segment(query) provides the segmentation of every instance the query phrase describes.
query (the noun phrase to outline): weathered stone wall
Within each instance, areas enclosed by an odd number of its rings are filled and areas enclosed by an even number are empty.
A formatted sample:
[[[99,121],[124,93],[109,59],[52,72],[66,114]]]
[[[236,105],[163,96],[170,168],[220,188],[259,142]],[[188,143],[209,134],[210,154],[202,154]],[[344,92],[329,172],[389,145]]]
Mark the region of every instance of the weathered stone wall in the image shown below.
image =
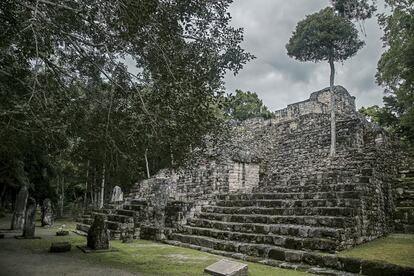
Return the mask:
[[[289,105],[285,108],[274,112],[274,118],[272,118],[272,124],[293,120],[303,115],[312,114],[325,114],[329,113],[329,108],[331,99],[329,87],[325,89],[312,93],[309,99]],[[345,88],[339,86],[334,87],[335,93],[335,102],[337,109],[337,113],[340,117],[343,114],[349,114],[355,112],[355,98],[349,95]]]
[[[398,177],[395,181],[393,189],[394,201],[395,206],[394,223],[394,227],[395,231],[405,233],[414,233],[414,160],[413,156],[406,154],[400,157],[402,161],[400,167],[399,165]]]
[[[225,193],[287,193],[308,190],[302,194],[308,201],[291,200],[292,207],[300,203],[301,208],[308,207],[310,213],[318,213],[320,207],[335,208],[338,213],[331,215],[340,217],[348,225],[335,225],[344,229],[341,235],[339,249],[349,247],[359,243],[379,237],[389,232],[392,226],[393,203],[392,184],[396,172],[392,147],[382,130],[369,123],[355,112],[354,98],[342,87],[336,87],[336,103],[338,107],[337,126],[337,154],[335,158],[329,158],[330,144],[330,118],[328,110],[330,97],[327,89],[312,93],[309,100],[290,105],[285,109],[276,112],[275,117],[269,120],[253,119],[242,122],[230,122],[227,132],[212,143],[205,152],[195,154],[188,167],[172,173],[163,172],[151,179],[143,182],[138,186],[136,196],[144,198],[156,205],[167,206],[170,201],[179,201],[191,203],[191,207],[181,208],[180,214],[170,216],[183,218],[194,215],[204,203],[214,202],[214,195]],[[332,219],[324,217],[314,217],[315,223],[321,226],[328,225]],[[320,193],[330,192],[331,200],[319,198]]]

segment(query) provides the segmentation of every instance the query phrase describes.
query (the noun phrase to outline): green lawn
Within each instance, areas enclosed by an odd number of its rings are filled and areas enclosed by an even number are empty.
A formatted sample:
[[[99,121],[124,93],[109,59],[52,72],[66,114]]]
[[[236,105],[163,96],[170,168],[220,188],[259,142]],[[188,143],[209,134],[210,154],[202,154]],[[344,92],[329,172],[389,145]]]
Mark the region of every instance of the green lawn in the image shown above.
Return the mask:
[[[344,251],[339,253],[339,255],[346,256],[354,257],[371,260],[378,260],[405,266],[414,266],[414,234],[392,234],[387,237],[378,239],[365,244],[361,245],[349,250]]]
[[[124,270],[142,275],[201,275],[204,268],[222,258],[222,257],[195,250],[167,245],[150,241],[139,240],[128,244],[124,244],[119,241],[111,241],[111,246],[120,250],[116,252],[86,254],[75,248],[75,245],[86,245],[86,238],[72,233],[66,237],[58,237],[54,235],[57,229],[64,223],[66,230],[72,230],[75,226],[75,222],[63,221],[57,221],[52,229],[36,228],[37,234],[43,239],[19,241],[22,248],[28,249],[33,253],[43,254],[48,251],[52,241],[70,241],[74,247],[72,251],[67,253],[62,253],[67,256],[75,259],[80,258],[98,266],[115,268]],[[348,256],[372,260],[378,260],[408,266],[414,266],[414,235],[393,234],[385,238],[379,239],[346,251],[340,252],[339,255]],[[306,273],[289,270],[281,269],[255,263],[246,262],[249,266],[250,275],[284,275],[288,276],[311,275]],[[4,218],[0,220],[4,224]]]
[[[81,258],[92,264],[100,265],[125,270],[142,275],[203,275],[204,268],[224,257],[186,248],[178,247],[150,241],[138,240],[132,243],[124,244],[119,241],[110,241],[111,245],[119,250],[118,252],[96,253],[85,254],[75,247],[77,245],[86,245],[86,238],[72,233],[70,236],[62,237],[58,237],[53,235],[60,225],[65,224],[66,231],[74,229],[75,223],[66,221],[57,221],[52,229],[48,229],[36,228],[38,234],[43,239],[28,240],[24,240],[22,246],[34,253],[42,254],[49,250],[51,242],[56,241],[70,241],[74,247],[71,252],[62,253],[74,258]],[[301,276],[312,275],[307,273],[277,268],[256,263],[243,262],[249,264],[249,275]]]

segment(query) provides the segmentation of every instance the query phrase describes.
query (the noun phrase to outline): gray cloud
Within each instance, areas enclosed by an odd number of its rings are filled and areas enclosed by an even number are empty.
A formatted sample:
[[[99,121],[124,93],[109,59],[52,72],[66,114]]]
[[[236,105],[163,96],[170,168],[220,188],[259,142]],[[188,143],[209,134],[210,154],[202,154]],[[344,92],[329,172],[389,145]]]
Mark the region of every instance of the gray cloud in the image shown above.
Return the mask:
[[[255,55],[257,58],[246,65],[244,69],[236,76],[230,73],[225,78],[227,91],[232,93],[236,89],[248,90],[257,92],[267,106],[272,110],[280,109],[291,103],[307,99],[311,92],[327,87],[329,83],[329,65],[324,63],[305,63],[299,62],[287,56],[285,47],[298,21],[302,20],[307,15],[318,11],[329,4],[329,0],[295,0],[291,1],[281,0],[236,0],[229,9],[233,18],[232,25],[236,27],[243,27],[245,31],[245,39],[242,44],[243,48]],[[366,36],[362,36],[366,43],[365,47],[354,57],[342,64],[336,63],[336,83],[344,86],[352,95],[357,97],[357,106],[382,105],[383,89],[375,84],[375,75],[377,62],[382,52],[381,32],[375,18],[369,20],[364,24]],[[379,8],[384,4],[379,0]]]

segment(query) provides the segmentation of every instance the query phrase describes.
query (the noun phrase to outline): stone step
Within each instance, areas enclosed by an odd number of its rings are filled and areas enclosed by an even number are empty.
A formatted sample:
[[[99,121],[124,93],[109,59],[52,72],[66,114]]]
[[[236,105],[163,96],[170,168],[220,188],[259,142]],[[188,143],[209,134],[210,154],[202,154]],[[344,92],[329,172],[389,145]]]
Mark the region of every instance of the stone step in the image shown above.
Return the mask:
[[[114,209],[94,209],[91,213],[92,218],[95,215],[106,215],[115,213],[117,211]]]
[[[117,214],[120,215],[124,216],[133,217],[136,212],[137,211],[124,209],[119,209],[118,211],[117,209]]]
[[[323,254],[315,252],[309,252],[301,250],[288,249],[281,247],[269,245],[245,243],[228,240],[214,239],[216,238],[176,233],[169,235],[169,239],[179,241],[183,243],[190,244],[203,247],[226,252],[233,252],[247,255],[249,256],[262,258],[292,262],[311,262],[311,259],[318,259],[321,261],[320,265],[325,264],[322,260],[323,256],[330,259],[335,255]]]
[[[242,194],[222,194],[217,196],[217,200],[266,200],[289,199],[335,199],[339,198],[344,199],[348,198],[353,199],[358,198],[360,193],[355,191],[331,191],[327,192],[310,192],[312,193],[304,192],[278,193],[264,193]]]
[[[132,199],[130,202],[131,205],[136,205],[147,206],[148,204],[148,202],[144,199]]]
[[[191,235],[211,237],[222,240],[230,240],[238,242],[257,244],[265,244],[274,245],[290,249],[305,249],[325,251],[332,252],[338,248],[338,244],[336,241],[328,239],[308,238],[304,238],[280,235],[268,234],[247,233],[226,231],[208,228],[204,228],[189,226],[184,226],[180,229],[180,233]]]
[[[80,230],[79,231],[87,233],[90,227],[90,225],[81,223],[77,223],[76,226],[76,230]]]
[[[106,223],[107,223],[109,238],[112,240],[116,240],[120,239],[121,231],[119,230],[120,228],[119,224],[120,223],[107,221]],[[77,223],[76,226],[76,230],[84,233],[87,234],[90,227],[90,225],[89,224]]]
[[[123,206],[124,211],[125,210],[136,211],[144,210],[143,209],[147,207],[143,205],[127,204]]]
[[[309,185],[308,184],[302,185],[268,185],[261,187],[256,188],[255,193],[262,193],[261,190],[266,191],[265,193],[305,193],[329,192],[350,192],[357,191],[362,185],[355,183],[346,184],[342,183],[337,184],[325,183],[327,184]]]
[[[134,226],[134,224],[132,223],[124,223],[116,221],[111,221],[107,220],[106,223],[108,230],[120,230],[124,227],[125,228],[133,228]]]
[[[118,222],[123,223],[133,223],[133,217],[129,216],[122,215],[116,214],[109,214],[111,215],[107,215],[107,220],[110,221]]]
[[[350,228],[344,229],[325,227],[317,227],[300,225],[284,224],[267,224],[251,223],[247,224],[243,223],[229,222],[217,221],[194,218],[189,220],[188,221],[188,225],[198,227],[215,229],[228,231],[249,233],[266,234],[286,235],[307,238],[305,237],[326,238],[340,240],[344,240],[345,236],[350,234],[356,229]]]
[[[234,215],[215,213],[201,213],[197,216],[201,219],[229,222],[247,223],[264,224],[294,224],[298,225],[319,226],[323,226],[335,228],[343,228],[352,227],[356,225],[356,217],[324,216],[281,216],[259,215]]]
[[[307,207],[287,208],[277,208],[255,207],[229,207],[207,206],[203,206],[201,211],[207,213],[237,214],[252,214],[275,215],[285,215],[283,216],[292,215],[305,215],[328,216],[353,216],[357,215],[356,209],[345,207],[315,207],[311,208]]]
[[[84,224],[91,225],[93,221],[93,218],[80,218],[76,220],[78,222]]]
[[[305,260],[312,264],[299,263],[294,260],[295,254],[291,254],[288,252],[285,256],[285,260],[283,261],[261,257],[252,257],[245,254],[212,249],[210,248],[182,242],[175,240],[164,240],[163,242],[170,245],[189,248],[212,254],[224,256],[230,258],[239,259],[245,261],[255,262],[268,265],[285,269],[290,269],[298,271],[321,275],[340,276],[355,276],[360,274],[349,273],[339,269],[354,271],[355,269],[352,262],[345,262],[341,259],[337,262],[331,258],[332,255],[325,255],[326,257],[318,255],[312,255],[309,253],[304,253]],[[293,257],[293,260],[289,262],[284,261],[289,259]],[[331,267],[335,267],[335,269],[329,268]],[[326,267],[319,267],[324,266]]]
[[[253,201],[249,200],[220,200],[216,201],[216,206],[229,207],[247,207],[251,206],[262,207],[276,207],[280,208],[303,207],[357,207],[361,204],[359,199],[315,199],[293,200],[281,200],[257,200]]]

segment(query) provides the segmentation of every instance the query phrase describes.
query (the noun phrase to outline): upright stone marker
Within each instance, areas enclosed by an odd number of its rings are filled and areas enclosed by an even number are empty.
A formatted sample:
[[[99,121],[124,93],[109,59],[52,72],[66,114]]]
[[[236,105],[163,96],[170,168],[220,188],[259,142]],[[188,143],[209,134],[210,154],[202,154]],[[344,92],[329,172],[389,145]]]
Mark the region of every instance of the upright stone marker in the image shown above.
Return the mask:
[[[29,195],[28,190],[26,186],[23,186],[19,191],[16,200],[15,204],[15,208],[12,219],[11,228],[13,230],[18,230],[23,229],[25,216],[27,200]]]
[[[46,198],[43,202],[42,209],[42,213],[41,222],[42,226],[52,226],[53,224],[53,215],[52,204],[50,199]]]
[[[109,238],[106,224],[104,218],[106,218],[102,215],[96,215],[92,224],[88,231],[87,242],[87,247],[94,250],[102,250],[109,249]]]
[[[36,202],[34,198],[30,197],[27,201],[26,213],[25,218],[25,222],[23,232],[23,238],[35,238],[35,224],[36,206]]]
[[[118,203],[123,202],[123,194],[122,190],[119,186],[115,186],[112,192],[111,199],[111,203]]]
[[[248,266],[245,264],[228,260],[223,259],[207,267],[204,271],[209,274],[215,276],[247,276],[248,274]]]

